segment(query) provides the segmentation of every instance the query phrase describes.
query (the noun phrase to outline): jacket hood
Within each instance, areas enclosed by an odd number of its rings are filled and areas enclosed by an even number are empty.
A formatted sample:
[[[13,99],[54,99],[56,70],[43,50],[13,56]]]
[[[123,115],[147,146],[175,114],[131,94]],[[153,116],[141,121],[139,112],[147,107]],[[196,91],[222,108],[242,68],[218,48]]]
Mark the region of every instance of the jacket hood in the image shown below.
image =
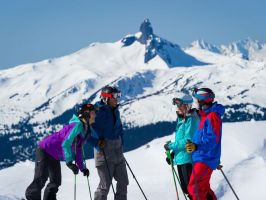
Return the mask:
[[[223,105],[219,104],[216,102],[212,104],[212,106],[204,110],[204,112],[208,113],[211,112],[215,112],[221,117],[224,115],[225,111],[225,109]]]

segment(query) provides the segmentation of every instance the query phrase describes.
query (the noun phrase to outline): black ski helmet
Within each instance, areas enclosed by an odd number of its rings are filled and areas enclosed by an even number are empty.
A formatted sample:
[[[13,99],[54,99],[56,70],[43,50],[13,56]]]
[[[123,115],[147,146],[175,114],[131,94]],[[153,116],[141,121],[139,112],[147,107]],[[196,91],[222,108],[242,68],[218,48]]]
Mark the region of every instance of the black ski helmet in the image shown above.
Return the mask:
[[[95,110],[94,105],[90,103],[86,104],[84,104],[79,107],[81,108],[79,108],[77,113],[79,118],[88,118],[91,111],[94,110]]]
[[[200,89],[195,88],[193,91],[192,96],[201,101],[208,104],[213,102],[214,101],[215,95],[213,91],[211,89],[207,88],[198,88]]]
[[[107,104],[108,99],[111,98],[119,98],[121,97],[121,93],[119,89],[117,87],[113,86],[110,86],[109,85],[105,86],[101,91],[101,95],[100,93],[101,98],[105,104],[106,102]]]

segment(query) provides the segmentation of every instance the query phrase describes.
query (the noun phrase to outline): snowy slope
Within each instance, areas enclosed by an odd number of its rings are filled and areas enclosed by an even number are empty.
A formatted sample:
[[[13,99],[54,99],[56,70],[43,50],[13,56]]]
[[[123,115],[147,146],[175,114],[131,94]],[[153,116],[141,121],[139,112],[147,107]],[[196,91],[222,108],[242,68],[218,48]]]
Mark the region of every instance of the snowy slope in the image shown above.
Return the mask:
[[[6,144],[5,148],[0,153],[0,169],[14,164],[19,161],[33,158],[34,149],[38,140],[44,136],[58,129],[68,121],[79,104],[90,101],[94,102],[98,100],[100,89],[107,84],[113,84],[119,86],[123,95],[121,102],[122,119],[125,126],[125,140],[133,140],[134,145],[125,150],[131,150],[157,137],[161,137],[170,134],[170,127],[174,126],[175,114],[171,105],[171,98],[183,92],[190,92],[195,87],[207,86],[213,89],[216,94],[217,100],[226,106],[226,114],[223,121],[245,121],[253,118],[257,120],[266,120],[266,93],[260,92],[265,90],[266,84],[266,62],[242,59],[238,56],[230,56],[216,53],[210,50],[212,46],[202,43],[195,47],[191,47],[184,50],[178,45],[170,42],[156,35],[153,30],[149,20],[145,20],[136,34],[131,34],[114,43],[95,43],[70,55],[15,67],[11,69],[0,71],[0,142]],[[135,135],[141,136],[143,140],[139,141]]]
[[[266,175],[266,169],[265,165],[266,161],[266,122],[257,122],[253,121],[249,122],[225,123],[223,126],[222,157],[223,169],[241,200],[249,200],[251,199],[262,200],[266,199],[265,185]],[[154,140],[147,144],[133,151],[126,153],[125,156],[149,200],[176,199],[170,168],[165,161],[165,156],[163,148],[164,143],[169,140],[174,138],[174,135],[169,136]],[[4,169],[0,171],[0,180],[6,180],[0,182],[0,200],[8,197],[13,200],[18,199],[24,196],[24,192],[27,186],[31,181],[33,177],[34,163],[28,161],[19,163],[12,167]],[[235,198],[220,172],[216,170],[211,180],[211,184],[217,195],[220,200],[231,200]],[[68,200],[73,199],[73,176],[70,171],[65,165],[65,163],[61,163],[63,176],[63,182],[58,194],[58,199],[63,199]],[[89,198],[89,196],[86,179],[80,174],[77,180],[77,199],[84,200]],[[128,191],[128,200],[144,199],[135,182],[129,173],[130,183]],[[91,172],[90,180],[92,191],[96,189],[98,183],[98,179],[93,159],[86,162]],[[109,200],[113,199],[112,191],[110,189]],[[180,200],[185,199],[180,194]]]

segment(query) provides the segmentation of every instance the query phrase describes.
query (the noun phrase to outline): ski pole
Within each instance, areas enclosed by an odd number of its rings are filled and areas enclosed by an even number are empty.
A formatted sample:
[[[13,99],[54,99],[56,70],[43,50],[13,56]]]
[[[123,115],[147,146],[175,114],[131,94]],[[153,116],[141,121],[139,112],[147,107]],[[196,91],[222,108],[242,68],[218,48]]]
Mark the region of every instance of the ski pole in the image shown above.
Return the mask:
[[[179,198],[177,186],[174,172],[173,163],[171,157],[170,151],[166,151],[166,154],[170,161],[172,173],[173,178],[174,182],[175,190],[176,190],[177,200],[179,200]]]
[[[181,184],[181,182],[177,173],[175,169],[173,167],[174,172],[179,183],[181,189],[182,189]],[[187,196],[185,194],[183,190],[182,191],[183,194],[185,199],[187,200]]]
[[[74,175],[74,200],[76,200],[76,175]]]
[[[87,180],[89,192],[90,198],[92,200],[91,190],[89,181],[89,177],[87,175]],[[85,155],[83,146],[82,146],[83,160],[85,167],[86,168],[87,168],[86,165]]]
[[[112,178],[108,164],[105,152],[104,148],[102,148],[103,153],[105,161],[109,176],[112,188],[114,195],[114,199],[116,199],[114,187],[112,182]]]
[[[239,200],[239,198],[236,193],[229,181],[226,176],[223,170],[222,171],[222,167],[224,166],[220,165],[216,168],[219,170],[220,170],[224,177],[231,189],[235,196],[237,200]]]
[[[147,200],[147,198],[139,183],[136,178],[133,172],[126,159],[124,158],[125,161],[127,166],[129,169],[131,173],[137,184],[143,195],[146,200]]]
[[[74,174],[74,200],[76,200],[76,174]],[[74,155],[75,159],[75,166],[76,164],[76,150],[77,142],[75,137],[75,157]]]

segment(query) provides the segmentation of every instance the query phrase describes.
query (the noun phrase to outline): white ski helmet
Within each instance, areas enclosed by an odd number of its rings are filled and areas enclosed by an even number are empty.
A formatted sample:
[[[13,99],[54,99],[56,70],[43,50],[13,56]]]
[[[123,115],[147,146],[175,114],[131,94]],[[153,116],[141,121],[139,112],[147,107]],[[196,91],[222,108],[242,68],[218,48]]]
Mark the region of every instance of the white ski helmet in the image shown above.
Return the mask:
[[[187,94],[183,94],[179,97],[172,98],[174,99],[172,101],[173,105],[181,106],[180,105],[184,104],[188,105],[192,105],[193,101],[193,99],[191,95]]]

